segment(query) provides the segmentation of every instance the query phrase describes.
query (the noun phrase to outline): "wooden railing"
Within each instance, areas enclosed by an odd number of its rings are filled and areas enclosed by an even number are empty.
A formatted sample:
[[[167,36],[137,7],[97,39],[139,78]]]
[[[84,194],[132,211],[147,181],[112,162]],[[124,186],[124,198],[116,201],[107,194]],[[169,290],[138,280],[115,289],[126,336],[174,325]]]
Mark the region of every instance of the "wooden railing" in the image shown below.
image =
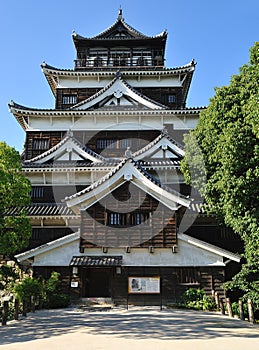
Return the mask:
[[[120,58],[122,57],[114,58],[99,58],[91,57],[93,58],[81,59],[77,59],[74,61],[75,65],[75,69],[92,68],[108,68],[125,67],[142,68],[140,69],[146,68],[144,69],[159,67],[164,67],[164,60],[160,58],[159,59],[143,58],[144,59],[136,58]]]

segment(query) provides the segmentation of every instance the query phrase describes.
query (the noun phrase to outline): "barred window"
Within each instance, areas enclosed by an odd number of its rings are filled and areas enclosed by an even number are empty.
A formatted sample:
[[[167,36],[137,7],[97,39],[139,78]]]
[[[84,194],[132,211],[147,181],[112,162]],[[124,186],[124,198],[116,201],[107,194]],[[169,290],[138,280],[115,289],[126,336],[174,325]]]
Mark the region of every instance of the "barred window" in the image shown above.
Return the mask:
[[[176,101],[176,95],[174,94],[172,95],[168,95],[168,103],[175,103]]]
[[[97,139],[97,141],[96,145],[98,149],[115,148],[117,148],[117,143],[115,139]]]
[[[109,218],[109,224],[112,225],[121,225],[121,213],[110,213]]]
[[[33,150],[48,150],[49,148],[49,138],[36,138],[34,139],[33,140],[33,146],[32,144]]]
[[[42,186],[34,186],[33,188],[32,186],[31,193],[31,197],[34,198],[43,198],[44,194],[44,187]]]
[[[65,95],[63,96],[62,97],[62,104],[76,104],[77,102],[77,96],[75,95]]]
[[[142,224],[148,224],[149,214],[150,213],[139,213],[141,212],[133,213],[118,213],[110,212],[112,213],[108,213],[108,223],[109,225],[128,226],[134,226]]]
[[[123,148],[121,149],[125,148],[125,149],[129,147],[132,147],[132,139],[123,139],[119,141],[119,148]]]

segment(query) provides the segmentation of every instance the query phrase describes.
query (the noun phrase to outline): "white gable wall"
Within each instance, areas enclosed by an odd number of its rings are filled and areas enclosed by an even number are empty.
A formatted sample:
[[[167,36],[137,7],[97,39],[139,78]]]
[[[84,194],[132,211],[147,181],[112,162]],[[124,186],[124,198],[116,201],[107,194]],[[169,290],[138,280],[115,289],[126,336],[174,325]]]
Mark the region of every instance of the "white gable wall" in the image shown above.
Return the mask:
[[[79,239],[73,242],[37,255],[34,260],[33,266],[69,266],[71,260],[73,256],[82,256],[86,255],[93,256],[100,256],[119,255],[123,257],[123,261],[122,265],[127,266],[173,266],[177,267],[190,266],[224,266],[223,257],[217,254],[192,245],[187,242],[179,240],[178,243],[177,253],[172,253],[172,249],[160,248],[156,248],[153,253],[149,253],[148,248],[132,248],[130,253],[126,253],[124,248],[108,248],[108,253],[106,254],[102,253],[102,249],[98,248],[85,249],[85,253],[83,254],[79,253]]]

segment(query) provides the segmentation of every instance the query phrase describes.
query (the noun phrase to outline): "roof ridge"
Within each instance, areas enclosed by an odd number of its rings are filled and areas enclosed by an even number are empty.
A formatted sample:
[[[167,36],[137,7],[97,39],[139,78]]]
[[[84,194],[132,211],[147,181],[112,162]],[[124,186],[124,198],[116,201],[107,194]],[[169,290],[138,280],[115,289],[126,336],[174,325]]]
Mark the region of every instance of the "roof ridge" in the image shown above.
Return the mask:
[[[133,157],[135,157],[145,152],[151,148],[156,144],[164,137],[165,137],[171,142],[181,149],[184,150],[184,149],[183,145],[182,145],[175,140],[169,135],[165,127],[161,132],[156,138],[141,149],[133,153]]]
[[[117,74],[111,81],[110,83],[109,83],[100,90],[93,95],[84,100],[69,108],[69,110],[71,110],[75,109],[75,108],[80,106],[93,100],[104,93],[106,91],[114,84],[117,79]]]
[[[115,82],[119,80],[128,88],[134,93],[145,100],[154,104],[164,109],[169,109],[168,107],[148,97],[131,86],[126,80],[122,78],[120,71],[117,71],[115,77],[109,83],[96,93],[88,98],[69,108],[69,110],[74,110],[79,107],[94,100],[96,98],[100,96],[110,88]]]
[[[187,199],[188,197],[183,195],[167,186],[161,183],[161,181],[150,174],[141,166],[139,162],[130,157],[131,158],[126,158],[124,159],[113,169],[100,179],[96,181],[92,184],[81,191],[74,194],[70,196],[64,197],[64,201],[70,200],[78,197],[85,193],[89,192],[111,178],[114,174],[124,166],[127,162],[132,163],[135,168],[140,172],[150,181],[154,183],[161,188],[172,194],[177,196],[178,197],[183,199]]]
[[[114,167],[114,168],[101,178],[93,183],[89,186],[88,186],[84,189],[70,196],[65,197],[64,199],[65,201],[70,199],[78,197],[83,194],[86,193],[95,188],[99,185],[106,181],[118,171],[128,160],[129,159],[124,158],[121,162]]]
[[[124,20],[122,13],[122,8],[120,8],[119,11],[118,16],[114,23],[113,23],[108,27],[104,30],[98,34],[91,37],[84,37],[80,35],[78,35],[74,30],[72,36],[80,40],[89,39],[111,39],[109,38],[105,38],[104,36],[109,33],[112,29],[116,27],[116,25],[122,24],[128,31],[136,35],[137,36],[132,39],[139,38],[148,39],[153,38],[157,38],[165,36],[167,36],[167,31],[165,30],[158,34],[154,36],[150,36],[146,35],[133,27]],[[116,39],[116,37],[112,37],[112,39]]]
[[[164,189],[170,193],[175,195],[179,197],[180,198],[186,199],[189,197],[180,193],[164,184],[161,183],[161,181],[149,173],[141,166],[139,162],[132,159],[132,161],[139,171],[145,175],[148,179],[155,183],[155,184],[163,189]]]

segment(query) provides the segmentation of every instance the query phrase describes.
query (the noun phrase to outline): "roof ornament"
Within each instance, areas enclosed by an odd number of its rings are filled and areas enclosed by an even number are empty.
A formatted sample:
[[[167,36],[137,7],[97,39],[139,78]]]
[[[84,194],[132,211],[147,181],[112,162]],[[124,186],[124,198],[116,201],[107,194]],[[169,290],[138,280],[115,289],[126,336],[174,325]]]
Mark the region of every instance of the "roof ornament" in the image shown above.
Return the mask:
[[[124,20],[123,17],[122,12],[122,8],[120,4],[120,6],[118,16],[118,18],[116,19],[120,20]]]
[[[168,131],[166,127],[167,126],[164,126],[161,133],[163,136],[167,136],[168,135]]]
[[[67,133],[67,137],[73,137],[73,131],[70,129],[68,129]]]
[[[125,152],[125,157],[128,159],[132,158],[132,153],[130,149],[130,147],[127,147],[126,151]]]

